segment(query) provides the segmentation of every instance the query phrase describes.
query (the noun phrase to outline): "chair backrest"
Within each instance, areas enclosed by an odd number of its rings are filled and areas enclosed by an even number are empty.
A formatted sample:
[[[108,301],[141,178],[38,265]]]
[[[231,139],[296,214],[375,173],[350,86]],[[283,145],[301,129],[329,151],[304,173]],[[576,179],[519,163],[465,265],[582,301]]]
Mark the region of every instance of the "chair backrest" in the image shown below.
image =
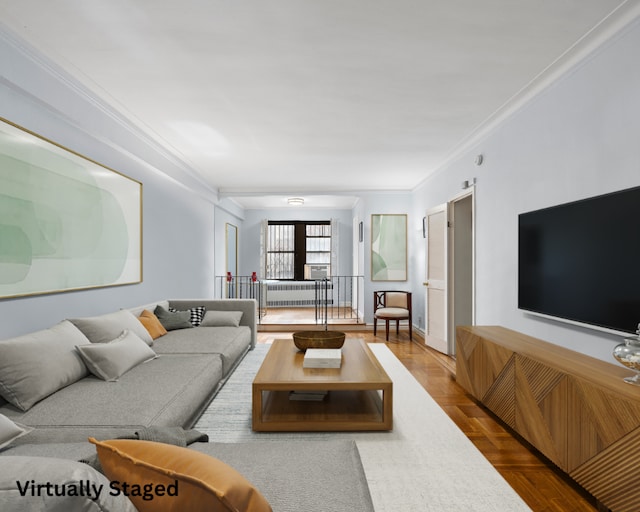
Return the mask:
[[[403,292],[386,292],[385,306],[388,307],[407,309],[408,308],[407,299],[407,293]]]
[[[411,292],[390,290],[389,291],[383,290],[374,291],[373,295],[374,305],[374,312],[381,308],[387,307],[407,309],[411,316]]]

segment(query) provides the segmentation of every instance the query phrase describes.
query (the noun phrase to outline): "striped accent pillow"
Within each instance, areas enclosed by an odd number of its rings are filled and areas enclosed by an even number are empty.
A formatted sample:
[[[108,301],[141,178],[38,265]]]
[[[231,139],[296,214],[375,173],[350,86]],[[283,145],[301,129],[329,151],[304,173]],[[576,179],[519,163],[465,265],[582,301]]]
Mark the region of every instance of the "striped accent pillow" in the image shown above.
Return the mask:
[[[190,321],[193,326],[196,327],[200,325],[203,319],[206,312],[206,306],[197,306],[187,310],[190,314]],[[174,313],[179,311],[174,308],[169,308],[169,311]]]

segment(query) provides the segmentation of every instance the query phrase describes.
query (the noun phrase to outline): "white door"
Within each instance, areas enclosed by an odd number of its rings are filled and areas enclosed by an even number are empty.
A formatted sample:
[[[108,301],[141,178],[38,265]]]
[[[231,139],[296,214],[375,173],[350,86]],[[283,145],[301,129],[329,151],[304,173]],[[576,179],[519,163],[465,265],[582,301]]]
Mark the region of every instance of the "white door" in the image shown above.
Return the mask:
[[[425,305],[425,344],[443,353],[448,353],[448,309],[447,280],[448,272],[447,268],[448,254],[448,205],[444,204],[427,211],[425,219],[426,249],[426,264],[424,285],[426,290]]]

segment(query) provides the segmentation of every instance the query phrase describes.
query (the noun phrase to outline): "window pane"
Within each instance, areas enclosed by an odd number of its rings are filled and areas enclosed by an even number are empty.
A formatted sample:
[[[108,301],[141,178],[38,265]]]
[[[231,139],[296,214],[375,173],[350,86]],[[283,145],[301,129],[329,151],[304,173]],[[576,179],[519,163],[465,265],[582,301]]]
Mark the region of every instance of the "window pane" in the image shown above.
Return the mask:
[[[331,237],[331,225],[306,225],[306,236],[322,236]]]
[[[307,253],[306,260],[307,264],[330,264],[330,253],[317,252],[315,253]]]
[[[331,251],[331,238],[306,238],[306,248],[307,252],[312,251]]]
[[[272,252],[267,255],[266,275],[270,279],[293,279],[294,275],[294,253],[282,253]]]
[[[276,224],[268,226],[268,231],[266,273],[267,278],[272,279],[294,279],[294,244],[295,242],[293,225],[282,225]]]
[[[268,243],[268,251],[294,251],[294,225],[268,225],[269,230],[268,231],[269,236]]]

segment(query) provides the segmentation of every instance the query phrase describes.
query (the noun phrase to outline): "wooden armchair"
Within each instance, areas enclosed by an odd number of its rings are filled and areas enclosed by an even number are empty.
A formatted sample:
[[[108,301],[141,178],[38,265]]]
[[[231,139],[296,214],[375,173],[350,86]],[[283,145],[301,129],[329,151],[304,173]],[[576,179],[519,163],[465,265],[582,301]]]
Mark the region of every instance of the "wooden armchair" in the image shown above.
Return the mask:
[[[396,323],[396,335],[399,335],[399,324],[400,320],[408,320],[409,332],[409,337],[412,341],[412,306],[411,302],[412,296],[411,292],[401,291],[374,291],[374,337],[377,332],[377,323],[378,319],[384,320],[386,329],[386,340],[389,341],[389,322],[394,319]]]

